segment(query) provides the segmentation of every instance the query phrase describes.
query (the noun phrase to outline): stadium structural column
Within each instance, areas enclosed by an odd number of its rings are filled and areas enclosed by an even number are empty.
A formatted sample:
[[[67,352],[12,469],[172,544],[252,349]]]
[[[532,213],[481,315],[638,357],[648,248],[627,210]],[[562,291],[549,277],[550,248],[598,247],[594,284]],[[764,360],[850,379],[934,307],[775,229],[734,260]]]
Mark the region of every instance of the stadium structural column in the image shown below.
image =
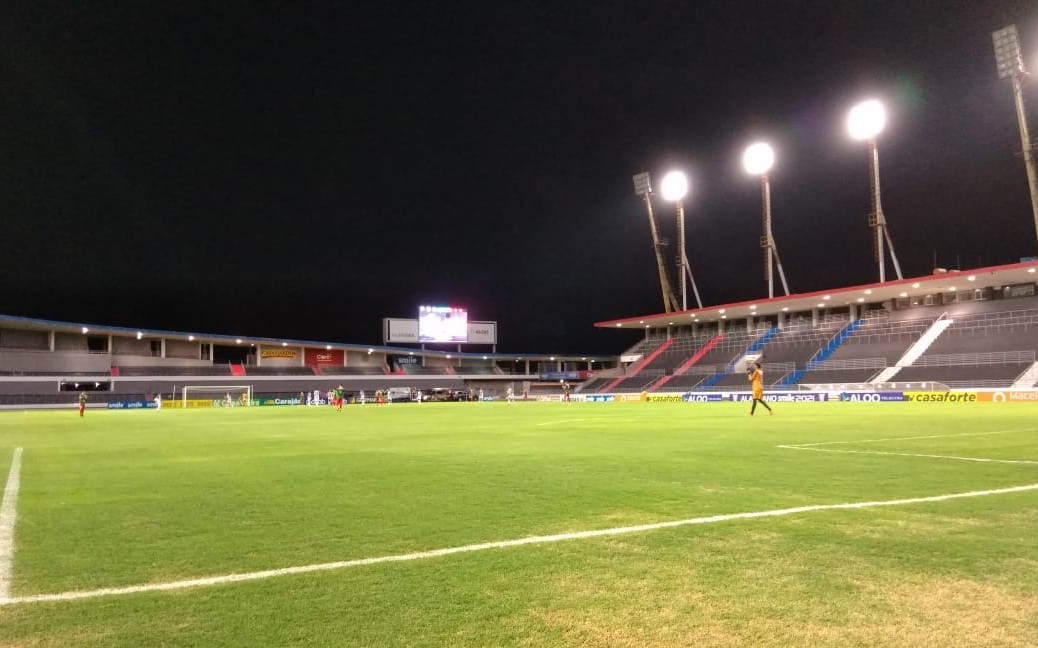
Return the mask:
[[[1034,146],[1030,139],[1023,100],[1021,79],[1019,75],[1014,75],[1012,79],[1017,116],[1022,144],[1022,148],[1029,188],[1036,235],[1038,238],[1038,180],[1036,176],[1034,158]]]
[[[886,281],[885,276],[885,263],[884,240],[889,251],[898,279],[903,279],[900,267],[887,227],[881,203],[881,193],[879,173],[878,147],[876,137],[871,137],[868,142],[869,150],[870,179],[872,198],[872,212],[869,217],[875,233],[874,251],[879,267],[879,279],[881,283]]]
[[[1022,146],[1022,150],[1029,187],[1036,236],[1038,236],[1038,180],[1036,176],[1034,158],[1034,145],[1030,138],[1027,123],[1022,91],[1023,80],[1028,76],[1022,57],[1017,29],[1014,23],[992,33],[998,75],[1000,79],[1010,78],[1012,83],[1016,111]]]

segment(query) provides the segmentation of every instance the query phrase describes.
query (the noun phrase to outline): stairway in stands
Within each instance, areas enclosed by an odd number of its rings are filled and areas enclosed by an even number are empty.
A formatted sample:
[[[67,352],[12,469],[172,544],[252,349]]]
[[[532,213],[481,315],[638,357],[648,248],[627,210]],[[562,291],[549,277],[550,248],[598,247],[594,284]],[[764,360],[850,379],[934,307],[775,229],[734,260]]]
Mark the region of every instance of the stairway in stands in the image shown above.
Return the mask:
[[[695,388],[702,389],[710,387],[714,385],[726,376],[735,372],[735,367],[745,355],[759,351],[773,337],[782,331],[777,327],[773,327],[768,329],[765,333],[729,362],[725,369],[709,376]]]
[[[862,319],[858,319],[851,322],[844,327],[821,349],[807,362],[804,368],[795,370],[786,376],[783,380],[779,382],[779,386],[790,386],[795,384],[807,373],[829,358],[837,348],[841,346],[845,340],[854,334],[866,321]]]
[[[725,333],[721,332],[709,341],[676,369],[672,374],[664,376],[647,390],[653,392],[662,387],[674,377],[682,375],[687,372],[689,368],[695,364],[719,343],[724,338]]]
[[[954,323],[953,319],[947,318],[947,313],[944,313],[922,335],[916,342],[909,347],[893,367],[888,367],[873,378],[870,382],[875,383],[889,382],[902,368],[910,366],[921,356],[946,329]]]

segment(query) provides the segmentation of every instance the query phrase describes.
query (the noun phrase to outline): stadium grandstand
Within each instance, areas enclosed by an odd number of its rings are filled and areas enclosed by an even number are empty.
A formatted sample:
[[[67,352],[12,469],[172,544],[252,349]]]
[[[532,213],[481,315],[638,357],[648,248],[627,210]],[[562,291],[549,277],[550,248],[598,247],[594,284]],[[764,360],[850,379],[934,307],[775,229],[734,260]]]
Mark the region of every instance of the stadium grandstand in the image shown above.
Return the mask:
[[[618,367],[580,385],[581,393],[624,393],[746,391],[745,369],[750,362],[762,362],[769,389],[839,391],[849,389],[918,388],[925,385],[946,389],[1026,389],[1038,386],[1038,297],[1036,293],[1038,261],[1026,260],[1019,263],[958,271],[937,270],[926,276],[673,312],[597,322],[599,328],[644,329],[644,338],[621,354]]]
[[[180,398],[185,387],[214,392],[212,398],[223,399],[224,393],[248,387],[253,399],[280,403],[305,403],[305,395],[316,391],[323,395],[340,384],[354,400],[364,391],[370,399],[376,390],[408,388],[414,392],[441,388],[492,398],[502,398],[509,388],[519,397],[561,393],[561,383],[582,381],[597,371],[616,369],[617,356],[583,355],[474,353],[413,347],[379,346],[126,328],[118,326],[64,322],[0,315],[0,408],[69,407],[80,392],[87,391],[91,408],[133,403],[143,406],[159,394],[168,403]]]
[[[598,322],[600,328],[644,330],[644,338],[617,356],[480,353],[162,331],[0,316],[0,408],[69,406],[79,391],[91,391],[91,405],[179,397],[185,386],[249,387],[253,398],[301,403],[314,390],[322,394],[340,384],[353,397],[393,387],[421,390],[443,389],[500,399],[510,387],[519,398],[558,398],[564,384],[572,384],[576,395],[746,391],[746,365],[761,361],[769,390],[838,392],[847,389],[1030,389],[1038,386],[1038,260],[1012,264],[959,271],[938,270],[928,276]]]

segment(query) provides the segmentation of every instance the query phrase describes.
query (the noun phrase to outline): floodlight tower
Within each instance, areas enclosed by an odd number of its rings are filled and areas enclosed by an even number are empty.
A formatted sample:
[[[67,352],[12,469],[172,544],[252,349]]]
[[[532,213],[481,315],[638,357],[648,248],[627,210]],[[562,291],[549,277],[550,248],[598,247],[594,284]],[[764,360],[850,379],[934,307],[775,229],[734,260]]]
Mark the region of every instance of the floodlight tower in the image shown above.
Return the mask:
[[[774,152],[768,144],[763,142],[758,142],[748,146],[743,155],[743,164],[747,174],[760,175],[763,211],[762,236],[760,240],[761,247],[764,251],[765,278],[768,284],[768,298],[774,298],[774,285],[772,268],[774,259],[786,296],[790,294],[772,232],[771,219],[770,183],[768,174],[774,163]]]
[[[682,310],[687,310],[686,274],[691,285],[699,308],[703,307],[686,254],[683,200],[688,191],[688,180],[684,173],[677,171],[673,171],[665,175],[661,183],[661,190],[663,198],[668,201],[676,203],[678,241],[677,270],[681,280],[681,302]]]
[[[869,155],[871,198],[871,210],[868,216],[869,225],[874,231],[874,255],[878,263],[880,282],[885,282],[885,268],[884,239],[889,250],[898,279],[903,279],[899,264],[887,226],[881,203],[880,190],[878,151],[876,138],[886,124],[886,114],[883,106],[878,100],[867,100],[855,106],[848,115],[847,124],[848,133],[853,139],[868,142],[869,148]]]
[[[644,172],[632,176],[635,187],[635,193],[643,198],[646,208],[650,225],[652,239],[657,261],[665,311],[670,312],[677,310],[677,300],[671,287],[666,270],[662,248],[663,244],[660,239],[652,208],[651,200],[652,192],[650,173]]]
[[[1029,75],[1024,67],[1016,25],[1011,25],[992,33],[998,73],[1000,79],[1010,78],[1012,82],[1016,109],[1029,188],[1036,231],[1038,236],[1038,181],[1036,177],[1034,158],[1034,145],[1029,136],[1022,94],[1023,82]]]

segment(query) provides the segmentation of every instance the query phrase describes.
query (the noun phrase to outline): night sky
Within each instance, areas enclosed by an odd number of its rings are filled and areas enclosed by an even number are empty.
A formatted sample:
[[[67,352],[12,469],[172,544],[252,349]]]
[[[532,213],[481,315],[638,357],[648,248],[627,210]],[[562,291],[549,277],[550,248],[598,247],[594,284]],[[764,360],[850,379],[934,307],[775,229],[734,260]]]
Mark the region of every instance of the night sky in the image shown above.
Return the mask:
[[[879,143],[884,211],[906,277],[929,273],[933,266],[966,268],[1012,262],[1038,252],[1010,84],[997,78],[990,32],[1016,22],[1029,68],[1038,71],[1038,6],[1032,1],[944,0],[780,2],[596,0],[592,2],[133,3],[5,2],[0,11],[0,313],[119,326],[379,344],[383,317],[414,317],[423,302],[468,306],[471,319],[499,321],[499,351],[615,354],[632,342],[626,333],[592,328],[595,321],[659,312],[662,306],[649,228],[630,176],[680,166],[691,175],[692,192],[686,203],[688,254],[706,305],[767,296],[760,257],[760,186],[740,170],[741,151],[753,139],[768,138],[779,157],[771,175],[775,237],[793,293],[877,281],[866,217],[869,205],[866,147],[843,134],[846,112],[861,98],[881,98],[890,117]],[[1038,83],[1025,87],[1032,130],[1038,130]],[[672,241],[673,209],[659,201],[656,211]]]

